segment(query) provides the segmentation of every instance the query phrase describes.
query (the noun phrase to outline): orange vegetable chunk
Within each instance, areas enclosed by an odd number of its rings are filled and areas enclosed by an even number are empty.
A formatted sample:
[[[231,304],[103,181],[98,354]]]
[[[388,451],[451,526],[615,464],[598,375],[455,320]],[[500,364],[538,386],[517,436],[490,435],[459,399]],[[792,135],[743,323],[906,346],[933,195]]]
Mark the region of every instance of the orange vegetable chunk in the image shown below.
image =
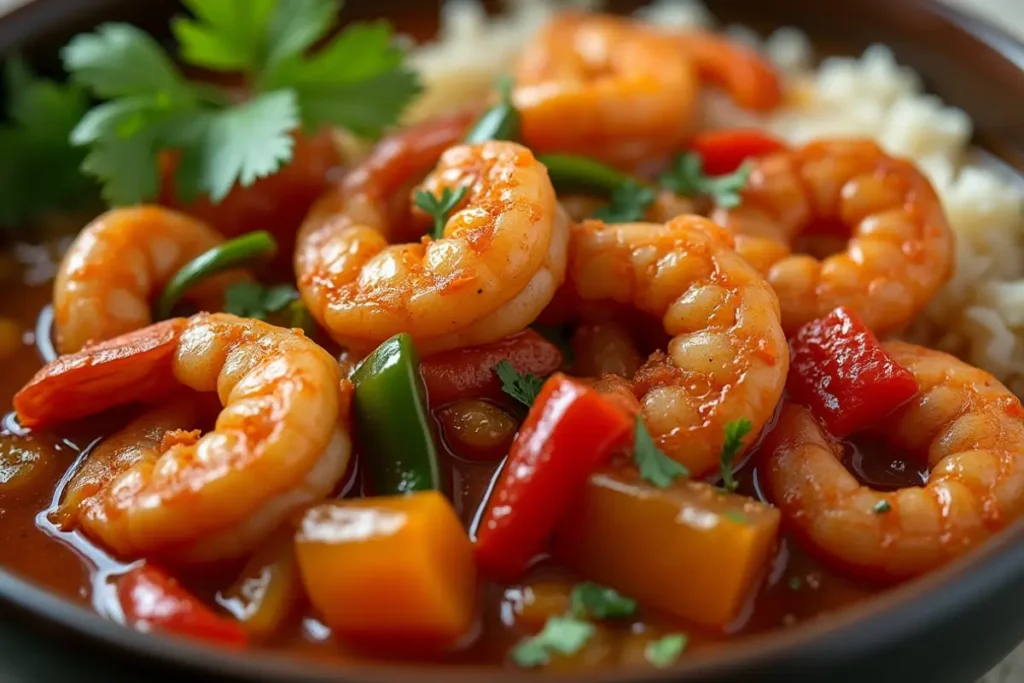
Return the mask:
[[[558,529],[554,546],[556,555],[589,579],[607,585],[641,603],[708,626],[724,627],[735,617],[766,568],[775,546],[780,520],[779,510],[742,496],[724,493],[707,484],[684,479],[663,490],[639,479],[631,470],[606,470],[592,475],[586,488]]]
[[[218,595],[218,603],[234,615],[251,635],[265,639],[282,630],[293,615],[303,596],[296,560],[292,529],[284,528],[274,533],[255,551],[234,583]]]
[[[452,645],[472,627],[477,592],[476,575],[469,538],[450,502],[438,492],[428,491],[409,495],[326,502],[309,509],[302,518],[296,538],[298,564],[307,595],[337,636],[360,645],[394,648],[397,642],[414,647],[444,648]]]

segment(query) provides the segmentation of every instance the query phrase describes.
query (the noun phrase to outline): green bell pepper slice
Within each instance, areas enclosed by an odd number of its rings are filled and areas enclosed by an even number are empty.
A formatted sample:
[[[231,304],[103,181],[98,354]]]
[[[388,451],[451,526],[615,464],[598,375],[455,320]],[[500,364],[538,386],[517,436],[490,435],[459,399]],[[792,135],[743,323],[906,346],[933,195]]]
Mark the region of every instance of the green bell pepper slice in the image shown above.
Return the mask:
[[[364,360],[351,377],[355,387],[353,412],[362,461],[366,466],[373,495],[394,495],[430,490],[444,490],[426,402],[426,391],[419,372],[419,357],[411,336],[402,332],[384,342]]]

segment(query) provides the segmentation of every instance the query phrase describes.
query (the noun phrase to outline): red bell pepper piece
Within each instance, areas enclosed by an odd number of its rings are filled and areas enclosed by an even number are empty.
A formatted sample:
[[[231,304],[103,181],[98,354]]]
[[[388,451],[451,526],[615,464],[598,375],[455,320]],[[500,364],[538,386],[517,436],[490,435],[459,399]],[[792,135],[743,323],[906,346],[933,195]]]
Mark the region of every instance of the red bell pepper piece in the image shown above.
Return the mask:
[[[119,578],[116,584],[116,592],[128,625],[145,630],[151,629],[231,648],[242,648],[246,646],[247,635],[242,625],[235,621],[217,615],[197,598],[184,589],[178,582],[163,571],[150,565],[142,565]]]
[[[521,428],[490,497],[478,528],[474,552],[477,565],[483,574],[500,581],[513,581],[522,574],[531,559],[539,553],[570,504],[575,493],[583,489],[590,474],[608,461],[625,434],[633,428],[634,419],[594,390],[559,373],[552,376],[544,385]]]
[[[527,330],[490,344],[444,352],[423,360],[420,365],[420,372],[427,390],[428,401],[432,407],[439,407],[458,400],[474,398],[485,398],[500,399],[503,395],[501,382],[493,369],[501,360],[508,360],[519,374],[531,373],[541,377],[547,376],[562,366],[564,356],[557,346],[532,329]]]
[[[736,171],[746,159],[765,155],[786,149],[786,144],[763,132],[755,130],[736,129],[732,130],[709,131],[696,135],[690,149],[700,155],[703,161],[703,170],[706,175],[714,176],[723,175]]]
[[[918,393],[918,385],[912,373],[893,359],[870,330],[848,310],[840,306],[825,317],[809,322],[799,329],[791,342],[791,367],[787,382],[787,389],[792,400],[808,407],[833,436],[840,438],[875,424]]]

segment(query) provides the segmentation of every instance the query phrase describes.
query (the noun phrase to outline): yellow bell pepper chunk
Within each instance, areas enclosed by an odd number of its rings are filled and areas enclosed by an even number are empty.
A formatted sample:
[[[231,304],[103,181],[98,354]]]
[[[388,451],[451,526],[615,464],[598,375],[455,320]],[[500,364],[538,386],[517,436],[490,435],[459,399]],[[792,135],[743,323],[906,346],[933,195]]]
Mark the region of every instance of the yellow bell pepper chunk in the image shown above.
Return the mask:
[[[663,490],[641,480],[634,472],[624,470],[595,473],[589,480],[587,488],[561,526],[555,540],[555,554],[591,580],[600,582],[639,602],[709,626],[722,627],[732,621],[766,569],[775,546],[780,520],[779,510],[742,496],[723,493],[707,484],[684,479]]]
[[[477,591],[476,574],[470,541],[449,500],[434,490],[409,495],[328,502],[309,509],[303,517],[296,537],[297,556],[302,580],[311,601],[338,637],[359,644],[392,648],[403,642],[415,647],[449,647],[472,628]]]

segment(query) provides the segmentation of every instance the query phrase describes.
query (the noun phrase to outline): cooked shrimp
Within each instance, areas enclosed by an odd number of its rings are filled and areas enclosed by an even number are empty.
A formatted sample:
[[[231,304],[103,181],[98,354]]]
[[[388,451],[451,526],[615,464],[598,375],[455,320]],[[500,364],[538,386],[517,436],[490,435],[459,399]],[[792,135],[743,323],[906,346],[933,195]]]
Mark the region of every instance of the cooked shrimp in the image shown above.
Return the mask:
[[[777,153],[757,160],[739,207],[731,210],[717,209],[711,217],[735,233],[737,251],[767,277],[780,299],[786,333],[841,306],[849,308],[878,335],[893,331],[909,323],[953,273],[954,239],[941,205],[928,180],[909,162],[888,157],[873,141],[816,141],[798,150]],[[793,243],[799,235],[836,231],[837,226],[850,235],[843,252],[821,259],[793,252]]]
[[[527,149],[509,142],[489,142],[478,145],[450,147],[422,187],[438,197],[444,189],[468,188],[464,200],[448,215],[442,239],[388,245],[387,236],[391,231],[386,195],[359,180],[328,196],[312,212],[300,234],[296,260],[299,288],[308,309],[339,343],[356,350],[368,350],[400,331],[411,333],[422,353],[491,342],[523,329],[536,318],[563,281],[569,229],[544,166]]]
[[[782,394],[789,365],[789,351],[781,328],[778,299],[764,280],[732,249],[732,236],[711,221],[695,216],[684,216],[665,224],[606,224],[591,220],[573,228],[569,280],[584,301],[609,300],[633,306],[661,319],[665,332],[671,336],[667,351],[654,353],[631,378],[649,431],[665,453],[687,466],[697,476],[717,467],[727,423],[742,418],[750,420],[756,433],[770,418]]]
[[[97,218],[80,233],[64,256],[55,280],[53,292],[54,312],[58,346],[62,353],[73,353],[91,342],[103,341],[152,323],[151,302],[175,273],[190,260],[219,244],[223,238],[203,223],[179,213],[158,206],[141,206],[111,210]],[[220,306],[224,288],[239,274],[223,274],[199,284],[189,292],[189,298],[204,308],[215,310]]]
[[[327,496],[345,471],[350,451],[347,409],[352,384],[342,380],[334,358],[299,332],[225,314],[199,314],[188,319],[171,319],[61,357],[44,368],[15,396],[14,403],[20,421],[32,428],[96,414],[115,406],[134,402],[161,403],[184,389],[217,394],[223,406],[213,431],[203,435],[176,431],[164,436],[156,448],[152,438],[138,454],[116,455],[124,440],[117,440],[114,449],[84,473],[77,494],[77,523],[85,532],[120,555],[155,557],[176,563],[199,563],[243,556],[297,508]],[[154,426],[182,428],[178,416],[157,415],[132,430],[137,435]]]
[[[677,39],[696,65],[701,81],[711,83],[723,89],[739,106],[756,111],[768,111],[778,107],[782,100],[782,81],[773,66],[754,50],[715,34],[700,32],[686,32]]]
[[[827,558],[856,573],[875,578],[899,579],[917,576],[959,556],[1020,516],[1024,507],[1024,413],[1019,400],[994,377],[943,353],[901,342],[889,342],[886,347],[896,360],[911,370],[920,386],[920,394],[874,429],[887,446],[927,462],[931,469],[927,484],[884,493],[860,484],[841,462],[842,447],[826,434],[805,408],[787,403],[777,424],[763,443],[768,491],[789,524]]]
[[[524,50],[515,70],[516,86],[512,99],[523,115],[523,138],[533,150],[583,153],[617,163],[632,164],[651,156],[676,150],[693,130],[698,94],[698,80],[695,66],[680,41],[630,19],[601,14],[567,12],[552,20]]]

